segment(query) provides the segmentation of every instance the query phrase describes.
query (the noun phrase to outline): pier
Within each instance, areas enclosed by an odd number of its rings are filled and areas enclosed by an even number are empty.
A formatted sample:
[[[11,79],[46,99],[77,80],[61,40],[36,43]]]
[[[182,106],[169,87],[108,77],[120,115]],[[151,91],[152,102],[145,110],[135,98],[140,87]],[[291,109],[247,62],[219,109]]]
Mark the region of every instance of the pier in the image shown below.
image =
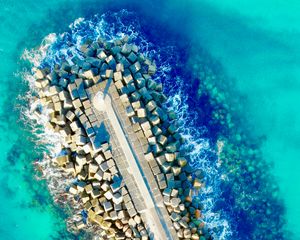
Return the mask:
[[[115,95],[116,91],[116,87],[112,85],[111,81],[105,81],[95,87],[101,89],[94,94],[90,94],[95,112],[97,112],[97,118],[99,122],[99,126],[103,121],[110,134],[112,150],[117,149],[121,153],[115,160],[135,205],[150,232],[156,240],[178,239],[168,213],[163,203],[163,199],[151,170],[145,158],[143,149],[147,148],[147,146],[142,147],[141,142],[133,131],[131,126],[126,119],[129,120],[124,108],[119,97]],[[110,93],[116,96],[112,101]],[[107,88],[108,92],[103,92]],[[91,90],[89,93],[93,93]]]
[[[164,105],[167,99],[163,92],[163,86],[150,77],[156,73],[156,64],[141,53],[136,45],[128,43],[129,39],[127,37],[113,42],[98,41],[82,44],[80,56],[76,56],[51,69],[46,67],[34,70],[35,84],[37,91],[37,108],[34,114],[39,116],[45,113],[49,120],[44,127],[60,135],[62,140],[61,152],[52,159],[53,166],[63,169],[74,180],[67,192],[73,196],[77,209],[82,209],[82,213],[76,213],[73,230],[80,231],[90,228],[99,239],[137,239],[174,240],[181,239],[204,240],[205,233],[201,212],[201,203],[193,194],[202,187],[202,181],[195,176],[181,148],[184,140],[177,130],[176,114]]]

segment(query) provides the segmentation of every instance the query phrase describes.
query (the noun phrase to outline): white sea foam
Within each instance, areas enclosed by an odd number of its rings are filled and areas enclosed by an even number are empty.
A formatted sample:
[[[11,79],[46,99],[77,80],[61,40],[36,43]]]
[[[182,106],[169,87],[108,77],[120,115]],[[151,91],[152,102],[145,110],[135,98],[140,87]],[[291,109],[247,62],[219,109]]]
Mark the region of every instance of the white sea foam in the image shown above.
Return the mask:
[[[201,135],[203,134],[201,129],[195,127],[195,119],[191,118],[189,106],[186,102],[187,101],[187,97],[179,87],[174,95],[168,95],[168,106],[176,112],[178,118],[177,122],[179,125],[179,130],[185,140],[185,143],[182,147],[188,151],[189,162],[195,169],[199,169],[203,171],[205,175],[204,180],[206,186],[199,191],[198,190],[194,196],[200,199],[203,206],[203,220],[208,229],[211,229],[212,236],[216,239],[225,240],[231,235],[231,229],[228,220],[220,215],[220,213],[213,211],[216,200],[220,191],[219,184],[221,177],[218,168],[218,161],[212,161],[206,154],[207,151],[211,151],[208,140],[203,138]],[[181,81],[178,78],[177,81]]]
[[[198,117],[197,113],[188,107],[187,96],[182,78],[170,79],[169,73],[173,69],[167,56],[162,57],[163,51],[152,44],[139,32],[139,24],[135,19],[133,23],[123,23],[122,17],[132,13],[122,9],[122,11],[105,15],[88,20],[81,18],[77,19],[70,26],[70,31],[59,35],[55,34],[51,34],[46,37],[38,49],[29,50],[25,50],[23,58],[30,61],[33,67],[38,67],[42,65],[47,65],[51,68],[63,58],[70,62],[71,58],[75,56],[81,58],[79,49],[83,41],[87,38],[94,40],[101,38],[109,41],[122,38],[125,34],[130,36],[146,56],[153,58],[157,60],[157,73],[154,79],[160,82],[164,82],[168,84],[168,101],[167,105],[175,111],[178,117],[179,130],[186,141],[183,148],[189,150],[189,162],[195,168],[201,170],[205,173],[205,187],[198,192],[195,192],[195,197],[200,198],[203,205],[203,220],[207,227],[212,230],[214,239],[225,240],[231,235],[230,226],[226,218],[218,213],[213,211],[216,200],[220,191],[219,187],[219,183],[222,176],[218,171],[218,161],[210,159],[207,153],[213,153],[210,147],[208,140],[202,137],[205,129],[195,125]],[[44,177],[48,180],[50,192],[58,199],[65,191],[65,190],[72,180],[59,170],[52,167],[51,161],[49,156],[55,156],[64,143],[55,133],[46,130],[45,125],[48,120],[46,111],[42,111],[41,115],[37,116],[32,115],[33,111],[40,104],[34,97],[34,79],[31,72],[24,73],[24,78],[28,83],[31,89],[28,100],[30,103],[30,108],[24,111],[24,115],[32,122],[36,122],[33,126],[33,131],[39,141],[47,146],[49,153],[39,164],[45,171]],[[174,47],[165,47],[164,52],[165,55],[170,54],[169,58],[174,57]],[[36,129],[43,129],[44,131],[36,131]],[[58,41],[60,46],[55,46]],[[67,193],[66,198],[69,198]]]

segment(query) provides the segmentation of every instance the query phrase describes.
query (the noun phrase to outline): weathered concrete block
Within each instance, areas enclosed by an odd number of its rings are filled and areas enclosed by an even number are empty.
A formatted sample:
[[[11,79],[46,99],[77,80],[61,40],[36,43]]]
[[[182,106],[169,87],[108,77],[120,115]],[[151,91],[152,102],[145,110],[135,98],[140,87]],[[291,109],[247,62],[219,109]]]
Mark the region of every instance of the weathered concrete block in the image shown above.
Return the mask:
[[[116,71],[119,72],[124,72],[124,65],[121,63],[117,63],[116,67]]]
[[[86,226],[84,222],[82,221],[78,221],[80,222],[76,222],[76,224],[75,224],[77,229],[80,230],[82,229]]]
[[[149,117],[149,120],[153,126],[155,126],[159,124],[160,124],[160,118],[158,116],[154,115],[153,115]]]
[[[163,135],[159,135],[157,138],[157,142],[161,144],[163,147],[167,142],[167,137]]]
[[[79,100],[81,99],[74,99],[76,100],[72,100],[74,101],[72,102],[75,109],[80,108],[82,105],[81,101]]]
[[[146,104],[146,109],[150,112],[154,110],[157,106],[155,102],[152,100]]]
[[[113,207],[110,201],[107,201],[103,203],[103,205],[105,212],[108,212],[112,210],[113,208]]]
[[[100,195],[101,197],[101,191],[100,193],[99,189],[93,189],[91,193],[92,198],[95,199],[97,199]]]
[[[116,64],[117,64],[115,59],[114,59],[113,55],[109,55],[105,60],[110,67],[115,70],[116,68]]]
[[[109,168],[107,161],[100,164],[100,166],[101,170],[104,172],[106,172]]]
[[[88,168],[90,173],[96,173],[98,169],[98,165],[90,163],[88,166],[90,167]]]
[[[125,69],[123,76],[123,80],[124,80],[126,84],[128,84],[133,81],[133,78],[131,74],[128,70],[126,71]]]
[[[151,126],[149,122],[148,121],[144,121],[146,122],[141,123],[141,127],[143,130],[144,131],[150,130],[151,128]]]
[[[123,198],[121,194],[119,193],[115,193],[114,195],[113,193],[113,198],[112,198],[114,203],[117,204],[119,204],[123,202]]]
[[[118,71],[119,72],[115,72],[114,71],[113,76],[115,82],[120,81],[122,81],[123,75],[122,77],[122,72]]]
[[[107,56],[104,50],[100,50],[97,55],[98,58],[102,60],[104,60],[108,57]]]
[[[67,119],[72,122],[74,120],[75,116],[75,115],[72,111],[68,111],[65,116],[66,116]]]
[[[175,154],[173,153],[165,153],[165,157],[167,162],[173,162],[175,159]]]
[[[109,79],[109,78],[113,78],[113,72],[114,74],[113,70],[109,69],[108,68],[105,72],[105,77]]]
[[[128,117],[131,117],[135,115],[135,112],[133,108],[131,107],[133,106],[127,106],[125,110]]]
[[[60,156],[59,156],[53,159],[53,163],[54,161],[58,166],[62,166],[69,162],[69,155],[62,155]]]
[[[154,65],[150,65],[148,68],[148,73],[150,76],[155,74],[156,70],[156,66]]]
[[[152,146],[151,147],[152,150],[155,155],[156,155],[162,152],[162,150],[163,150],[161,145],[157,143],[158,144],[156,144]]]
[[[132,73],[132,74],[136,74],[137,72],[141,70],[141,65],[138,61],[136,62],[132,65],[129,67],[129,68]]]
[[[113,194],[111,190],[108,191],[104,193],[104,197],[108,200],[111,200],[113,198]]]
[[[103,179],[103,174],[104,174],[102,170],[99,170],[95,173],[94,178],[100,181]]]
[[[35,69],[34,77],[37,79],[43,79],[45,76],[45,74],[43,70],[39,69]]]
[[[131,52],[128,56],[127,59],[132,63],[134,63],[137,59],[137,57],[135,53]]]
[[[125,55],[129,55],[132,49],[132,46],[130,44],[126,43],[122,46],[121,53]]]
[[[149,137],[148,139],[149,145],[154,145],[158,142],[156,142],[156,138],[154,137]]]

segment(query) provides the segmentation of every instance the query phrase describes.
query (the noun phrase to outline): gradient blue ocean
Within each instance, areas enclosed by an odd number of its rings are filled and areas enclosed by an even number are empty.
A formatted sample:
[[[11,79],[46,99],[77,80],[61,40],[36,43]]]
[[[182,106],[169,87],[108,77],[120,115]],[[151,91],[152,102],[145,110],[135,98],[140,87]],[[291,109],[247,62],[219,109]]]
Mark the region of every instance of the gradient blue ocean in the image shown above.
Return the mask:
[[[298,104],[300,97],[300,4],[297,0],[276,1],[264,0],[258,1],[216,0],[212,1],[196,0],[135,1],[131,0],[90,0],[14,1],[0,0],[0,95],[0,147],[1,151],[0,164],[0,239],[38,239],[81,239],[67,232],[66,225],[67,212],[54,203],[48,191],[45,181],[37,180],[39,174],[33,163],[42,157],[43,149],[21,113],[28,107],[24,98],[29,89],[22,73],[30,67],[30,62],[24,58],[24,51],[39,47],[44,37],[52,33],[57,33],[57,40],[45,57],[43,63],[50,65],[61,60],[56,54],[68,49],[68,42],[74,43],[80,38],[93,38],[99,35],[109,39],[123,33],[131,35],[142,50],[155,59],[159,69],[156,80],[162,82],[169,97],[169,106],[175,110],[180,118],[181,132],[187,139],[185,147],[190,153],[189,160],[194,168],[204,171],[207,189],[199,194],[204,206],[204,220],[215,239],[251,240],[256,239],[300,239],[299,221],[300,217],[300,176],[300,116]],[[69,27],[77,18],[86,18],[74,26]],[[217,157],[218,147],[223,146],[223,152]]]

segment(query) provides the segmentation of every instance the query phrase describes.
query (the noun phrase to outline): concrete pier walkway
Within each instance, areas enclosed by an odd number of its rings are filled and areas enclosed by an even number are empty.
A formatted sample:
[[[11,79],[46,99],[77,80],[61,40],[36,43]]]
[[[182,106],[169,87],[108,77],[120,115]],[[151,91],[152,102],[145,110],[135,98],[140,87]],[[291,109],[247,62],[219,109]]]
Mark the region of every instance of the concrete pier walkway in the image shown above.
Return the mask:
[[[155,240],[159,240],[178,239],[166,209],[162,201],[162,196],[157,193],[158,187],[153,185],[155,181],[151,172],[150,167],[149,169],[150,173],[145,173],[145,159],[142,167],[139,157],[141,154],[136,152],[131,143],[132,139],[129,139],[129,134],[123,126],[124,119],[120,119],[118,111],[114,105],[113,101],[105,88],[101,91],[97,91],[93,97],[92,102],[94,110],[95,109],[101,114],[107,116],[106,123],[110,132],[112,140],[117,143],[118,147],[122,151],[126,161],[127,171],[122,171],[122,163],[118,164],[118,159],[117,162],[118,166],[130,193],[134,196],[132,201],[138,205],[137,209],[146,222],[148,229]],[[134,179],[134,185],[130,180]],[[119,158],[120,162],[125,159]],[[127,176],[129,172],[131,176]]]

